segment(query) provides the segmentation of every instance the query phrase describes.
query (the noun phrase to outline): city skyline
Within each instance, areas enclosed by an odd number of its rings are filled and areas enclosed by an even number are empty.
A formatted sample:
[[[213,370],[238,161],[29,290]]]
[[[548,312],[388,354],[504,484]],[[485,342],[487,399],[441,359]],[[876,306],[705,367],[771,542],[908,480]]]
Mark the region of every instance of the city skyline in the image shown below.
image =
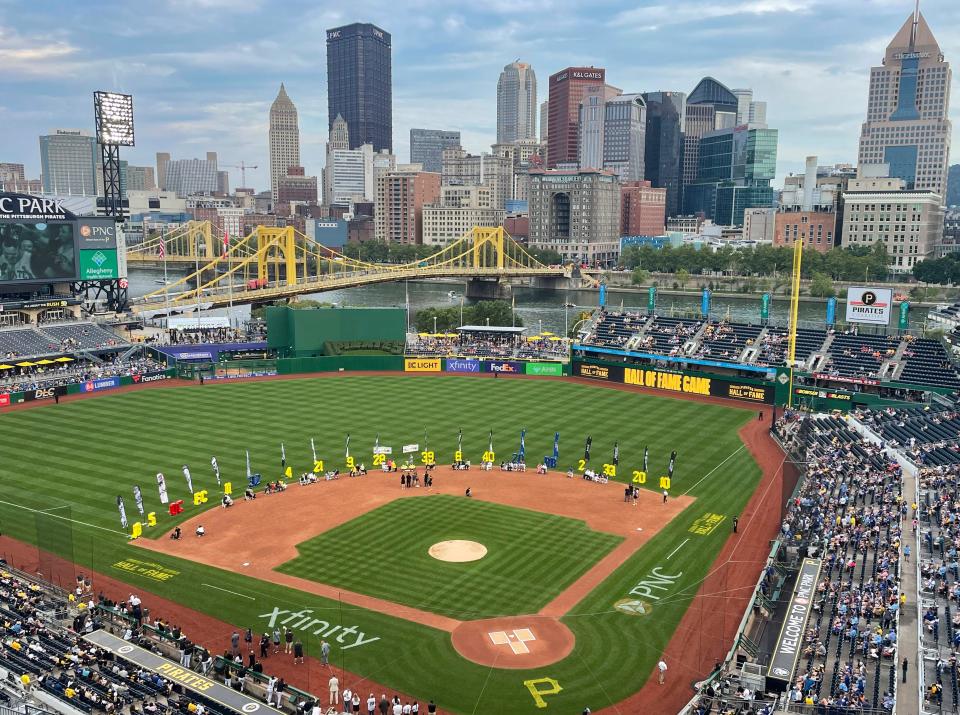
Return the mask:
[[[802,171],[804,156],[817,153],[823,163],[855,162],[872,67],[913,7],[909,0],[865,0],[852,9],[817,0],[741,0],[727,4],[701,0],[671,5],[529,1],[485,4],[482,10],[457,9],[427,0],[417,4],[422,12],[395,14],[387,3],[361,2],[345,12],[319,9],[305,3],[285,3],[281,8],[299,19],[269,30],[263,20],[282,6],[266,0],[201,0],[195,4],[174,0],[159,5],[90,2],[82,11],[59,1],[18,11],[14,22],[12,2],[0,0],[0,55],[8,69],[0,115],[6,129],[2,160],[26,164],[29,179],[39,176],[38,136],[58,127],[92,127],[92,91],[100,88],[134,93],[138,146],[123,153],[132,165],[151,166],[156,150],[187,157],[215,150],[227,164],[259,164],[247,179],[260,191],[269,187],[266,116],[281,81],[295,98],[301,117],[302,164],[315,176],[323,165],[327,131],[325,53],[313,35],[350,22],[372,22],[393,36],[394,153],[407,156],[409,128],[428,126],[460,131],[468,152],[488,151],[496,136],[496,88],[503,65],[519,57],[543,77],[572,65],[605,67],[608,82],[629,92],[688,91],[707,73],[730,87],[750,87],[768,106],[768,123],[781,131],[776,186],[787,172]],[[923,0],[921,7],[948,60],[960,55],[960,6],[948,0]],[[57,20],[57,32],[13,29],[42,27]],[[951,114],[957,134],[960,115],[956,102]],[[232,171],[231,186],[241,185],[239,171]],[[546,98],[545,82],[539,87],[538,102]],[[144,39],[162,35],[160,44]]]

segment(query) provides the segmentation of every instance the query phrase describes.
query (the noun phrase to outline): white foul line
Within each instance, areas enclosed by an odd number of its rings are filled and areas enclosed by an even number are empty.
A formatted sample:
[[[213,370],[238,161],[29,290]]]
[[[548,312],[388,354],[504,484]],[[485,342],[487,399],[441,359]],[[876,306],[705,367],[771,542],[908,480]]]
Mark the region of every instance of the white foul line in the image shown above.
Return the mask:
[[[686,539],[669,554],[665,559],[670,560],[674,554],[678,551],[689,541],[689,537]]]
[[[206,583],[202,583],[201,585],[218,590],[229,593],[233,595],[245,598],[251,600],[256,600],[255,598],[250,596],[232,591],[213,585]]]
[[[53,514],[48,511],[40,510],[23,505],[0,500],[0,504],[4,504],[26,510],[35,513],[41,513],[51,517],[93,528],[124,536],[126,538],[130,538],[128,533],[77,520]]]
[[[682,495],[686,495],[716,471],[724,464],[745,448],[747,445],[742,445],[727,457],[687,490]]]

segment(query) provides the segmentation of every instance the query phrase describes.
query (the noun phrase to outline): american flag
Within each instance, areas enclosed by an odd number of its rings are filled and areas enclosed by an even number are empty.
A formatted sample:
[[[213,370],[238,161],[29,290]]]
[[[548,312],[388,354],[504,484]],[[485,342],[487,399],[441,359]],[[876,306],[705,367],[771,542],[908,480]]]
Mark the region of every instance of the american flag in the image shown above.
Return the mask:
[[[223,238],[223,256],[226,257],[229,252],[230,248],[230,237],[228,232],[225,228]]]
[[[159,244],[158,255],[160,259],[165,259],[166,252],[165,247],[165,235],[163,229],[161,229],[160,239]]]

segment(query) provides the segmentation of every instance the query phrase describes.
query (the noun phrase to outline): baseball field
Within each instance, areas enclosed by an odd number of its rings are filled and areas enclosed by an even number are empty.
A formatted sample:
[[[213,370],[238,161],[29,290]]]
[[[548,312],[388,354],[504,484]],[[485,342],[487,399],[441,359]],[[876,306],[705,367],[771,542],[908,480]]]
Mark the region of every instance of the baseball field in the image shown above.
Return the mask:
[[[0,414],[0,532],[75,562],[79,569],[128,583],[149,605],[151,593],[238,627],[292,627],[313,655],[327,639],[335,663],[360,678],[439,704],[445,713],[567,713],[615,706],[644,685],[730,535],[733,516],[741,515],[762,474],[738,432],[756,418],[756,410],[662,397],[562,380],[393,375],[338,376],[142,390]],[[373,469],[373,445],[389,446],[399,462],[404,444],[434,453],[438,465],[450,465],[461,433],[463,457],[477,464],[492,440],[497,463],[518,450],[523,430],[529,471],[521,473],[437,470],[436,489],[400,490],[397,478]],[[295,479],[286,492],[243,503],[247,457],[266,482],[281,475],[281,444]],[[345,469],[347,452],[371,471],[367,476],[299,486],[295,476],[315,467],[311,439],[324,468]],[[619,458],[612,484],[565,478],[567,468],[579,469],[588,436],[593,470],[612,463],[616,443]],[[143,521],[134,501],[133,486],[141,488],[145,513],[155,512],[158,523],[133,542],[121,524],[116,498],[123,496],[128,522]],[[481,544],[486,552],[476,561],[444,561],[430,555],[430,548],[451,539]],[[638,505],[623,501],[623,487],[641,470],[645,448],[650,460]],[[163,472],[171,500],[184,499],[184,513],[169,517],[157,494],[156,473]],[[237,502],[231,509],[219,509],[221,490],[210,465],[216,456],[222,482],[231,482]],[[552,451],[559,431],[558,472],[537,476],[531,467]],[[693,658],[671,662],[670,676],[691,681],[701,676]],[[676,465],[664,505],[660,480],[675,449]],[[193,492],[208,491],[208,502],[196,505],[180,468],[190,465]],[[165,537],[179,523],[185,530],[180,543]],[[198,522],[208,530],[203,540],[192,536]]]

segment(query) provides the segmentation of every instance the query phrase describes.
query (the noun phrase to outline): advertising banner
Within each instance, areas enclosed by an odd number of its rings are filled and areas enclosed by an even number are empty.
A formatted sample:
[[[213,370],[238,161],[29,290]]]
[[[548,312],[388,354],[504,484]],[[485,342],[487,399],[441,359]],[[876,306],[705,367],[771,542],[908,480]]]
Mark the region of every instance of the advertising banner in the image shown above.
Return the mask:
[[[892,300],[892,290],[887,288],[878,288],[858,286],[852,286],[848,288],[846,305],[846,322],[851,323],[856,323],[882,325],[889,325]]]
[[[85,219],[78,219],[79,247],[81,251],[89,250],[117,249],[116,224],[112,219]]]
[[[23,393],[23,397],[24,401],[33,401],[38,400],[53,399],[55,395],[55,388],[51,387],[47,388],[42,388],[34,390],[30,390]]]
[[[563,366],[561,363],[551,362],[547,363],[527,362],[525,365],[525,371],[528,375],[551,376],[563,376]]]
[[[93,380],[82,383],[82,391],[87,393],[119,387],[121,383],[120,377],[111,377]]]
[[[648,289],[648,306],[647,304],[648,313],[655,313],[656,297],[656,287],[651,285]]]
[[[144,384],[154,382],[163,381],[172,378],[164,371],[154,371],[145,373],[131,375],[131,378],[134,384]]]
[[[107,280],[119,277],[117,254],[116,249],[95,249],[93,250],[80,250],[80,264],[79,279],[84,280]]]
[[[800,651],[803,646],[803,637],[816,592],[816,588],[821,568],[821,560],[808,558],[803,561],[793,594],[791,596],[782,629],[776,642],[768,668],[767,677],[777,682],[771,687],[769,683],[767,688],[781,691],[785,689],[791,679]]]
[[[761,297],[761,303],[760,316],[762,321],[766,321],[769,319],[770,293],[764,293]]]
[[[486,363],[488,372],[493,373],[518,374],[524,374],[524,365],[522,362],[514,361],[491,361]]]
[[[0,407],[4,406],[8,406],[10,403],[10,395],[5,393],[0,395]]]
[[[402,445],[402,453],[405,454],[417,453],[419,450],[419,443],[415,444]]]
[[[678,393],[734,399],[748,402],[773,404],[775,392],[773,385],[756,384],[716,377],[709,377],[637,367],[597,365],[575,362],[573,375]]]
[[[710,311],[711,295],[711,291],[705,288],[702,290],[701,301],[701,312],[703,316],[709,316]]]
[[[378,446],[373,448],[373,454],[392,455],[392,447],[386,446]]]
[[[477,373],[481,372],[481,364],[479,360],[473,359],[447,358],[445,364],[445,369],[447,372],[464,373]]]
[[[441,358],[406,358],[404,362],[404,370],[408,372],[441,372]]]

